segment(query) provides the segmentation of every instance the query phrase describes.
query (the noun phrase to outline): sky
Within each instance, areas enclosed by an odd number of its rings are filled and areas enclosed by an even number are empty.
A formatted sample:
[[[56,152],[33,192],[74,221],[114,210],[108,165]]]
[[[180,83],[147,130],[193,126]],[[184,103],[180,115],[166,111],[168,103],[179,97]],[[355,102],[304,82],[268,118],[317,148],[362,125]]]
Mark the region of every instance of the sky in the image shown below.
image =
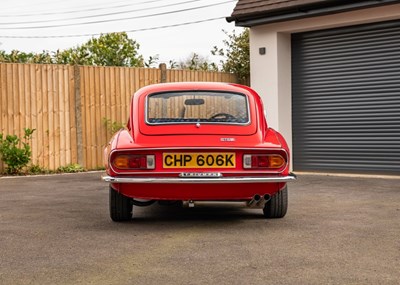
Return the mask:
[[[1,7],[0,14],[0,49],[9,52],[14,49],[27,52],[55,51],[77,46],[102,33],[127,31],[129,36],[140,44],[139,53],[146,59],[150,56],[159,55],[159,63],[163,62],[167,63],[171,60],[178,62],[186,59],[194,52],[211,61],[218,62],[220,58],[212,56],[210,52],[214,46],[223,47],[223,40],[228,38],[223,31],[240,33],[242,28],[234,26],[234,23],[229,23],[224,19],[231,14],[236,4],[237,0],[117,0],[111,1],[99,0],[0,0]]]

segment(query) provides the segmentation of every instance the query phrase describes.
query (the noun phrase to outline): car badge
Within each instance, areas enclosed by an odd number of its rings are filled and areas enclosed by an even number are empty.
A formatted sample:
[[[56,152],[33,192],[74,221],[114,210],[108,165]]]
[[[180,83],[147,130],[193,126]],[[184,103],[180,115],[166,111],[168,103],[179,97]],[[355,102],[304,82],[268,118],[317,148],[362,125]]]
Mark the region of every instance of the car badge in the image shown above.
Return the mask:
[[[196,127],[199,128],[200,128],[201,124],[200,126],[200,123],[196,123]]]
[[[234,138],[221,138],[220,141],[223,142],[233,142],[237,140]]]
[[[216,178],[224,176],[221,174],[223,173],[211,172],[184,172],[179,174],[179,177],[188,178]]]

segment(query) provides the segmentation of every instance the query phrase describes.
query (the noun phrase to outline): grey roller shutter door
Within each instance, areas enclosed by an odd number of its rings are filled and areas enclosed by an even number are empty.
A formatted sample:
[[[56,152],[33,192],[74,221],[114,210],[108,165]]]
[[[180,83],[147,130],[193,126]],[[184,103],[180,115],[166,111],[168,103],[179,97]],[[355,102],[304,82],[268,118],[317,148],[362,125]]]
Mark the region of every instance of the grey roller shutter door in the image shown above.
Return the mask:
[[[297,34],[292,34],[292,53],[293,155],[294,169],[299,170],[380,173],[400,174],[400,21],[389,22]]]

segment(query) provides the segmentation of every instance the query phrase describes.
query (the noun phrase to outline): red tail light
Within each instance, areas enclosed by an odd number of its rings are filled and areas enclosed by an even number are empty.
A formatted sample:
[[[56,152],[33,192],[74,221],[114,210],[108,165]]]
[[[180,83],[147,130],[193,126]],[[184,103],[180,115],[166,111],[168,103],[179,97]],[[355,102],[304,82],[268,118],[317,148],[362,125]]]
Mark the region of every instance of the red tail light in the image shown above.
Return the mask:
[[[286,163],[285,159],[280,155],[276,154],[245,154],[243,157],[243,168],[248,169],[279,169],[283,167]]]
[[[114,157],[112,162],[113,166],[119,169],[154,169],[155,167],[155,156],[153,155],[136,155],[124,154],[120,154]]]

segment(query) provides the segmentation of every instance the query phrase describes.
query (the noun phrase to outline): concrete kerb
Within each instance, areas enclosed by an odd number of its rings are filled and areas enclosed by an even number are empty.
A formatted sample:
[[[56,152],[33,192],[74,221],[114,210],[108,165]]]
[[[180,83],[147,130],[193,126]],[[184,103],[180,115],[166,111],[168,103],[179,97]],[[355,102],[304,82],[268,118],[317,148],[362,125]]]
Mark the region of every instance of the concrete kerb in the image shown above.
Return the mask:
[[[400,175],[385,175],[365,174],[361,174],[353,173],[355,174],[348,173],[350,174],[344,173],[337,173],[317,172],[310,172],[297,171],[293,172],[298,176],[305,175],[322,176],[326,176],[335,177],[335,176],[340,177],[361,178],[380,179],[396,179],[400,180]]]

